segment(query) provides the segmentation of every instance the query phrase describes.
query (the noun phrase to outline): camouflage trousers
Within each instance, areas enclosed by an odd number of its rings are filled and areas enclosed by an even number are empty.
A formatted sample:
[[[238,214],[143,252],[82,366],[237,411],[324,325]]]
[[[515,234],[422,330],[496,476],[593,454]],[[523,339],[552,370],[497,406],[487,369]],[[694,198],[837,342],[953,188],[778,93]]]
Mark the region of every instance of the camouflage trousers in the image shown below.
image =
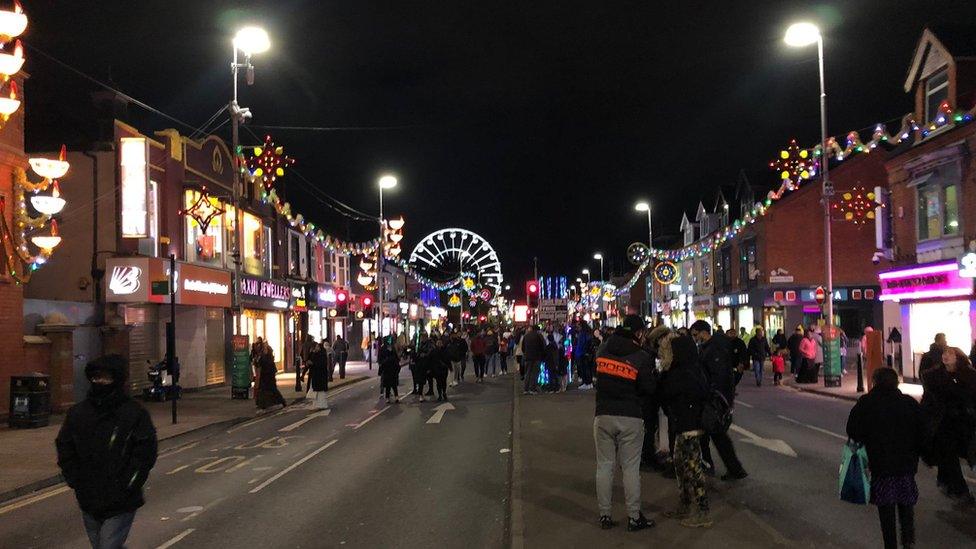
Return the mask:
[[[709,507],[706,490],[704,469],[702,463],[700,442],[701,438],[698,433],[681,433],[676,437],[673,461],[680,494],[680,499],[682,506],[689,506],[694,503],[701,511],[707,511]]]

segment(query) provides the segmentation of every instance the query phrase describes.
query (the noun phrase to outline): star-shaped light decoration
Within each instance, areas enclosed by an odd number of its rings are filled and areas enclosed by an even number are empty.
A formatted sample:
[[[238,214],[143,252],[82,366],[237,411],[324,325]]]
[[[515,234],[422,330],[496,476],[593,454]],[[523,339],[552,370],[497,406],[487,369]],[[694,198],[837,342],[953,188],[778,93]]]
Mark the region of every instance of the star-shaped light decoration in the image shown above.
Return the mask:
[[[791,139],[789,146],[785,149],[780,151],[779,158],[769,162],[770,169],[777,171],[781,179],[785,181],[789,181],[792,188],[800,185],[802,181],[806,180],[816,175],[817,167],[817,162],[812,156],[808,150],[799,148],[796,139]]]
[[[867,191],[863,186],[857,186],[849,190],[842,193],[841,200],[832,204],[833,209],[841,213],[845,221],[850,221],[857,225],[867,224],[875,219],[875,208],[885,206],[876,202],[876,197],[874,191]]]
[[[203,233],[206,233],[213,219],[225,213],[225,209],[222,207],[217,199],[209,196],[206,187],[202,187],[198,198],[191,207],[179,212],[183,215],[186,215],[190,217],[200,226]]]
[[[253,148],[253,155],[246,162],[253,177],[260,178],[266,190],[270,190],[277,178],[285,174],[285,168],[294,164],[295,160],[284,154],[283,146],[276,146],[270,135],[266,135],[263,146],[257,146]]]

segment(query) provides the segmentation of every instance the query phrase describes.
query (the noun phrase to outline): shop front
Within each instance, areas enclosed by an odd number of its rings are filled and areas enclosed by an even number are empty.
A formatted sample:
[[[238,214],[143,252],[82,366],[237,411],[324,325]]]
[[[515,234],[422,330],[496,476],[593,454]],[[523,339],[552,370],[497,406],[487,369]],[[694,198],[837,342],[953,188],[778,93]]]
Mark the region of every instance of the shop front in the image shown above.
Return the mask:
[[[917,381],[919,377],[918,368],[922,355],[928,351],[937,333],[945,333],[948,344],[968,352],[976,332],[976,301],[973,297],[973,278],[965,275],[976,275],[960,268],[956,260],[917,265],[879,273],[879,280],[881,287],[881,300],[884,304],[885,351],[895,368],[907,379]],[[901,343],[900,353],[893,353],[893,347]]]
[[[695,295],[692,300],[692,309],[693,317],[689,319],[692,323],[697,320],[704,320],[714,322],[716,314],[713,297],[712,295]]]
[[[816,288],[778,288],[763,290],[756,297],[757,304],[761,296],[763,305],[763,324],[769,334],[774,335],[780,328],[788,336],[797,325],[810,326],[820,322],[824,314],[822,308],[815,299]],[[846,333],[852,342],[858,339],[863,333],[865,326],[877,326],[880,317],[877,285],[835,287],[833,292],[834,322]]]
[[[732,329],[737,331],[741,328],[751,331],[754,325],[754,312],[750,304],[750,294],[741,292],[739,293],[719,295],[715,297],[717,307],[716,311],[715,320],[716,327],[720,327],[725,330]]]
[[[240,294],[242,313],[239,335],[248,336],[251,345],[260,337],[271,347],[278,370],[282,371],[287,361],[286,352],[290,353],[290,343],[287,338],[286,323],[291,321],[291,288],[286,282],[246,275],[241,275],[240,280]],[[234,321],[235,330],[238,323]]]
[[[231,307],[231,274],[226,271],[180,262],[176,263],[176,349],[181,368],[180,384],[189,388],[220,384],[226,381],[225,311]],[[116,312],[128,329],[129,347],[130,379],[133,389],[139,389],[147,384],[147,361],[153,365],[165,358],[165,332],[171,317],[169,308],[159,306],[169,303],[169,261],[160,258],[142,257],[117,257],[106,260],[106,302],[117,307]]]

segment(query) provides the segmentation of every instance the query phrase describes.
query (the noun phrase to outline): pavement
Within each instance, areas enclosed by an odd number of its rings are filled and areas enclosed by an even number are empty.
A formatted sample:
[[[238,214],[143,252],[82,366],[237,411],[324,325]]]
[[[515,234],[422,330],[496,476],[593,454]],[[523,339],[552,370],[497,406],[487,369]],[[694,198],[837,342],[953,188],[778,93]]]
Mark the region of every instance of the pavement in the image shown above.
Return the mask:
[[[856,401],[867,392],[868,388],[867,372],[864,373],[864,392],[857,392],[857,370],[853,368],[841,377],[841,385],[837,387],[826,387],[821,376],[817,383],[797,383],[791,374],[784,374],[783,386],[797,390],[852,401]],[[922,395],[922,385],[917,383],[902,383],[899,387],[903,392],[920,400]],[[769,371],[770,367],[767,364],[765,384],[772,385],[772,375]],[[752,382],[754,378],[751,372],[746,372],[742,383]]]
[[[60,482],[60,471],[57,466],[54,440],[64,419],[64,415],[52,415],[48,426],[34,429],[9,429],[5,422],[0,430],[0,503]],[[230,398],[229,385],[196,391],[186,391],[178,404],[178,423],[172,424],[171,402],[143,402],[144,406],[149,410],[161,441],[166,440],[209,427],[250,419],[257,414],[253,400],[236,400]],[[347,383],[359,381],[367,377],[370,372],[366,363],[347,363],[347,377],[341,381],[337,376],[330,388],[336,389]],[[305,393],[296,393],[294,386],[294,374],[280,374],[277,379],[279,388],[284,396],[291,401],[301,399]]]

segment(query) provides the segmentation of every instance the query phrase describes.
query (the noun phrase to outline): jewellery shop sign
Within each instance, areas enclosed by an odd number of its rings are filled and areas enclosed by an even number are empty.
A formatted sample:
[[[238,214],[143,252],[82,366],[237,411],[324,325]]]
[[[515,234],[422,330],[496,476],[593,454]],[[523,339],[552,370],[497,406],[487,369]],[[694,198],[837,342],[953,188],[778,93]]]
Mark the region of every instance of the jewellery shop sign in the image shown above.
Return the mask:
[[[268,279],[249,276],[241,276],[241,304],[246,307],[269,310],[280,309],[288,309],[292,303],[292,290],[290,285],[284,282]]]

